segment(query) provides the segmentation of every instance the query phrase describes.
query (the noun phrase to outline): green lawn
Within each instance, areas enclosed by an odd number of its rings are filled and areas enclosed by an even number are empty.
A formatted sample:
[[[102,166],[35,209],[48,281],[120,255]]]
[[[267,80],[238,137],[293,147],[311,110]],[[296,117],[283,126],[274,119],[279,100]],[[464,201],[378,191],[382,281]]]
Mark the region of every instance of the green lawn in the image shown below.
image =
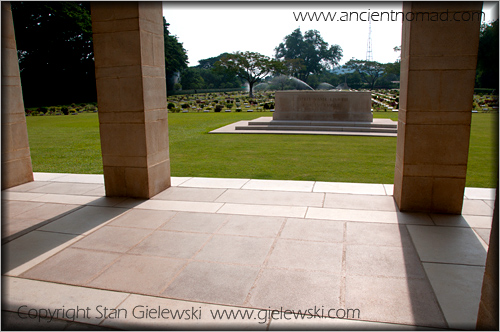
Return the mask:
[[[207,134],[212,130],[239,120],[245,120],[271,115],[271,113],[169,113],[171,172],[173,176],[308,180],[345,182],[392,183],[395,163],[396,137],[368,137],[311,135]],[[34,172],[86,173],[102,173],[97,113],[83,113],[75,116],[61,116],[27,117],[29,136]],[[478,187],[496,187],[497,141],[495,131],[499,114],[473,114],[467,181],[467,186]],[[375,113],[375,117],[381,117],[397,119],[397,113]]]

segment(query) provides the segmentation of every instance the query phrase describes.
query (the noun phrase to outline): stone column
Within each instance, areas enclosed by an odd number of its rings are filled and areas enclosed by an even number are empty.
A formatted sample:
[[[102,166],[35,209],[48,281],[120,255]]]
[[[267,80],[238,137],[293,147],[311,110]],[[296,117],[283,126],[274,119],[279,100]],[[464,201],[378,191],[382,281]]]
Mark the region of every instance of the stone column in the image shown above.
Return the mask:
[[[21,84],[14,28],[10,2],[1,2],[2,23],[1,30],[1,48],[2,56],[1,65],[2,77],[1,86],[2,142],[2,189],[8,188],[28,182],[33,181],[33,176],[23,98]]]
[[[403,22],[401,59],[400,102],[394,189],[394,197],[401,211],[417,211],[460,214],[462,209],[468,156],[472,104],[479,37],[480,19],[466,20],[472,16],[463,12],[482,12],[482,2],[404,2],[403,12],[408,19]],[[436,13],[438,20],[434,21],[418,19],[417,13]]]
[[[149,198],[162,191],[170,186],[170,171],[166,93],[162,4],[158,2],[91,2],[91,8],[99,120],[106,195]]]
[[[485,270],[482,287],[481,298],[478,312],[478,316],[476,328],[478,330],[489,330],[498,331],[499,327],[499,252],[499,233],[498,224],[499,220],[498,201],[498,189],[497,187],[494,212],[487,256]]]

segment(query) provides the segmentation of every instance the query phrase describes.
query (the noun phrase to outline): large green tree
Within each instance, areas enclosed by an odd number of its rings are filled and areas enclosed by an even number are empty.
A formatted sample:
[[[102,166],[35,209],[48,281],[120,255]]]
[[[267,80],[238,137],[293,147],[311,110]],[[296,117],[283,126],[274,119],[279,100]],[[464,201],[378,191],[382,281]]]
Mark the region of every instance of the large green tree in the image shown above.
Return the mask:
[[[170,24],[166,22],[165,18],[163,18],[164,34],[165,62],[165,68],[167,83],[167,90],[173,90],[175,81],[175,77],[188,67],[188,58],[186,50],[183,48],[183,44],[179,41],[177,36],[171,35],[168,29]]]
[[[363,79],[368,85],[370,90],[374,88],[376,81],[382,76],[385,71],[385,65],[375,61],[368,61],[364,60],[350,59],[344,66],[344,67],[355,71],[359,73]]]
[[[197,68],[210,69],[214,68],[216,62],[220,60],[222,58],[230,54],[226,52],[217,56],[199,60],[199,64],[196,66]]]
[[[182,71],[181,77],[181,81],[182,87],[185,90],[197,89],[201,89],[205,88],[205,82],[200,73],[199,69],[194,67],[190,67]]]
[[[280,64],[278,61],[273,60],[266,56],[256,52],[245,52],[238,52],[224,56],[215,65],[221,70],[235,73],[239,77],[249,83],[249,94],[250,98],[253,98],[253,86],[257,83],[261,82],[266,76],[276,71],[276,67]]]
[[[291,75],[305,81],[310,74],[318,74],[324,70],[329,69],[337,65],[342,57],[342,48],[338,45],[329,45],[321,36],[319,31],[315,30],[306,31],[304,36],[299,27],[283,39],[285,40],[275,48],[275,54],[276,58],[286,62],[286,65],[290,70]]]
[[[498,77],[499,79],[499,32],[498,19],[490,24],[483,24],[481,28],[480,35],[478,52],[476,84],[477,87],[486,88],[493,88],[498,90],[499,84]]]
[[[11,2],[18,53],[24,102],[26,107],[60,104],[68,104],[74,102],[87,102],[96,101],[96,92],[91,23],[89,2]]]

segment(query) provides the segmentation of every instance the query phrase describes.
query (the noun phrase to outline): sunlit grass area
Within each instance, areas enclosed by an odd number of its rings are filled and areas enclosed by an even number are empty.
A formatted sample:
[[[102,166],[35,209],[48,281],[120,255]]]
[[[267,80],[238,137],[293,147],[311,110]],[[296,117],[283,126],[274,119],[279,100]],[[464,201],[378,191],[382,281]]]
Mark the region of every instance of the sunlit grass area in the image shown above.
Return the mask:
[[[396,146],[396,137],[331,136],[325,135],[223,134],[207,134],[212,130],[240,120],[248,120],[263,116],[272,116],[271,112],[234,113],[169,113],[169,128],[171,176],[304,180],[371,183],[393,183]],[[97,174],[102,173],[102,164],[99,137],[98,117],[96,113],[82,113],[75,116],[61,116],[27,117],[29,138],[34,172],[88,173]],[[467,180],[467,187],[495,187],[497,180],[497,137],[498,113],[478,113],[472,115],[472,123]],[[397,112],[375,112],[374,117],[397,119]]]

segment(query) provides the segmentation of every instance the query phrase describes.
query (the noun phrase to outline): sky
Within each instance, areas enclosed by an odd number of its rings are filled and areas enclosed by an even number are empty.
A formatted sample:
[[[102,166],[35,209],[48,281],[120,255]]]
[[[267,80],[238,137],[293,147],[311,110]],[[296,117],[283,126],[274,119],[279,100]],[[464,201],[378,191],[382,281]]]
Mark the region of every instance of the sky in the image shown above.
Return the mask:
[[[213,57],[225,52],[248,51],[257,52],[273,58],[275,54],[274,50],[284,38],[299,27],[303,33],[311,29],[318,30],[325,41],[330,45],[339,45],[343,51],[343,56],[339,64],[343,64],[352,58],[365,60],[367,55],[367,46],[369,31],[369,23],[354,19],[350,21],[336,21],[345,12],[377,12],[388,11],[401,12],[403,2],[244,2],[168,2],[163,2],[163,14],[167,22],[170,23],[169,30],[171,34],[176,35],[187,51],[190,66],[198,66],[198,60]],[[401,45],[401,21],[385,21],[371,21],[372,56],[374,60],[382,63],[395,62],[400,55],[393,48]],[[295,19],[299,12],[312,14],[313,11],[335,14],[334,21],[304,21]],[[498,19],[498,2],[484,2],[483,8],[486,23]]]

